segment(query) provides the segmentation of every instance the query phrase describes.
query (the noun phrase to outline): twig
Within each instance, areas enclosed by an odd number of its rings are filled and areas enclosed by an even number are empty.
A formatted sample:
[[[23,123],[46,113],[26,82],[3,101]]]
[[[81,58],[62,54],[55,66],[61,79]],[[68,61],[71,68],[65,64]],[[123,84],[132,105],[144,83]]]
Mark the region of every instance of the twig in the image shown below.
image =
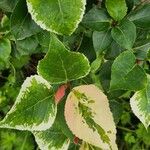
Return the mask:
[[[117,128],[128,132],[132,132],[135,133],[135,131],[133,130],[131,130],[127,128],[119,126],[117,126]]]

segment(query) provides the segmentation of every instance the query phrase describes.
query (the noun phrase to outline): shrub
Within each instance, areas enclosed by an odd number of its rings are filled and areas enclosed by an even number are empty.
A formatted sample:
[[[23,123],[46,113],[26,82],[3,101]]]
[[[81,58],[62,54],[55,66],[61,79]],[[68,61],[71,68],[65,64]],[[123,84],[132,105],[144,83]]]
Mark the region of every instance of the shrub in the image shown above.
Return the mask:
[[[67,0],[50,1],[38,0],[1,0],[0,3],[0,115],[1,119],[0,124],[0,149],[4,150],[19,149],[25,149],[29,150],[39,148],[43,150],[96,150],[101,149],[106,150],[129,149],[149,149],[150,131],[149,132],[150,118],[150,14],[150,3],[146,0]]]

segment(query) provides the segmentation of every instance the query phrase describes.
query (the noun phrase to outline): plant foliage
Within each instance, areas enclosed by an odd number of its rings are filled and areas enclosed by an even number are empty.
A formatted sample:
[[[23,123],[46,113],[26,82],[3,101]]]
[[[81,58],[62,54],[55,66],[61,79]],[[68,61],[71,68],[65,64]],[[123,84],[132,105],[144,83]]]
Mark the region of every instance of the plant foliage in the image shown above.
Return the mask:
[[[46,0],[1,0],[0,3],[0,150],[32,150],[36,149],[47,150],[110,150],[124,149],[129,150],[141,149],[148,150],[150,146],[150,61],[150,4],[148,0]]]

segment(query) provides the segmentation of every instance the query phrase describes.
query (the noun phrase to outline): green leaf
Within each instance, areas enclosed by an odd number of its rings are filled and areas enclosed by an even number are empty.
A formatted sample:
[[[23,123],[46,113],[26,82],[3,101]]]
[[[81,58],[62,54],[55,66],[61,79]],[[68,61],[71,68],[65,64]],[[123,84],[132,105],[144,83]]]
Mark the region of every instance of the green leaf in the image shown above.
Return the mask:
[[[145,45],[138,46],[134,48],[135,52],[136,58],[140,60],[147,60],[148,58],[148,54],[150,50],[150,42],[145,44],[143,43]]]
[[[0,9],[2,9],[4,11],[8,12],[12,12],[14,8],[18,1],[19,0],[1,0],[0,3]]]
[[[111,78],[110,89],[111,91],[116,90],[126,90],[137,91],[143,89],[146,85],[147,80],[146,75],[143,69],[139,66],[135,64],[136,59],[134,55],[131,51],[125,51],[118,56],[113,63],[112,67],[111,71],[112,70]]]
[[[141,123],[140,124],[139,122],[138,127],[136,130],[136,134],[139,139],[145,143],[145,145],[150,146],[149,140],[150,138],[150,128],[145,129],[144,125]]]
[[[28,9],[31,14],[34,21],[44,29],[55,33],[69,35],[73,33],[82,19],[85,9],[86,0],[71,0],[73,1],[67,0],[58,0],[54,1],[36,0],[27,0]]]
[[[99,79],[102,85],[104,91],[108,91],[109,90],[111,75],[111,71],[112,61],[108,61],[104,62],[101,66],[99,73]]]
[[[72,89],[72,90],[68,96],[66,101],[65,108],[65,116],[67,124],[70,129],[75,135],[77,137],[88,143],[93,145],[99,148],[106,149],[110,149],[117,150],[117,146],[115,141],[116,139],[116,132],[115,123],[114,123],[112,114],[110,110],[108,100],[107,98],[102,92],[99,88],[94,85],[82,85]],[[104,116],[105,113],[105,118]]]
[[[98,55],[96,59],[91,63],[91,73],[95,74],[99,69],[101,65],[103,60],[103,56],[102,55]]]
[[[0,31],[1,35],[4,35],[10,32],[10,19],[5,15],[3,15],[1,19],[0,26]],[[5,38],[6,38],[6,37],[5,36]]]
[[[53,90],[50,84],[45,80],[41,77],[36,75],[34,76],[28,77],[24,82],[22,86],[19,94],[17,98],[15,103],[4,119],[0,123],[0,127],[17,129],[19,130],[40,131],[48,129],[51,127],[54,121],[56,116],[57,108],[54,99],[54,95]]]
[[[78,51],[78,52],[82,53],[87,57],[90,62],[94,61],[96,58],[96,54],[93,46],[93,42],[91,37],[84,36],[82,42],[82,43]]]
[[[135,93],[131,99],[130,100],[130,104],[133,112],[139,119],[144,125],[146,129],[147,129],[150,124],[150,75],[147,75],[147,84],[145,88]]]
[[[114,40],[122,47],[126,49],[131,49],[135,41],[136,37],[136,28],[134,24],[128,20],[122,20],[122,22],[117,26],[112,29],[111,34]]]
[[[112,110],[114,120],[117,125],[122,115],[123,111],[123,107],[121,103],[120,103],[116,100],[111,100],[109,101],[111,112]]]
[[[129,12],[133,9],[134,5],[134,0],[125,0],[127,5],[128,11]]]
[[[108,48],[108,47],[111,43],[113,39],[112,39],[111,35],[111,31],[109,30],[105,31],[97,32],[99,31],[94,31],[93,36],[93,44],[95,51],[99,52],[100,53],[101,53]]]
[[[12,14],[11,17],[11,31],[13,35],[14,35],[17,40],[21,40],[27,38],[25,37],[30,37],[30,36],[35,34],[41,31],[40,27],[36,25],[36,24],[31,18],[30,14],[28,12],[26,4],[26,0],[19,0],[19,1],[14,9]]]
[[[115,19],[117,21],[119,21],[123,19],[127,13],[127,9],[126,2],[125,0],[106,0],[106,2],[105,2],[107,10],[111,17]]]
[[[5,38],[1,38],[3,39],[0,39],[0,60],[4,62],[8,61],[9,55],[10,57],[11,49],[11,44],[9,40]]]
[[[143,6],[135,11],[134,11],[128,16],[129,20],[134,22],[137,27],[142,28],[150,28],[150,14],[149,16],[150,8],[150,4],[147,4]]]
[[[35,53],[38,51],[38,47],[37,49],[39,42],[38,44],[38,40],[36,36],[37,35],[32,35],[34,36],[31,36],[22,40],[17,40],[16,42],[16,46],[18,53],[22,56],[23,55],[27,55]]]
[[[55,84],[62,83],[66,83],[69,81],[75,80],[81,78],[82,78],[88,74],[90,70],[89,62],[86,57],[82,54],[81,53],[71,52],[65,48],[65,46],[53,35],[52,34],[49,46],[49,50],[44,59],[39,62],[38,67],[38,74],[42,76],[44,78],[51,83]]]
[[[107,13],[105,9],[99,8],[94,7],[94,8],[91,9],[84,17],[82,21],[83,25],[87,27],[92,29],[94,32],[94,30],[98,31],[102,31],[107,30],[110,26],[111,19]]]
[[[63,134],[70,139],[71,143],[74,139],[74,135],[73,134],[68,127],[66,123],[65,117],[64,114],[64,109],[66,101],[66,96],[57,106],[58,111],[57,112],[57,117],[55,121],[57,121],[57,123]]]
[[[114,60],[115,58],[119,56],[119,54],[123,52],[124,50],[124,48],[123,48],[117,43],[113,40],[109,47],[108,47],[105,55],[105,59],[110,60]]]
[[[42,51],[46,53],[48,51],[50,38],[50,33],[48,31],[44,30],[42,31],[37,34],[37,38],[39,43],[42,47]]]
[[[53,123],[55,124],[49,129],[44,131],[37,132],[33,132],[33,133],[35,137],[35,139],[38,145],[41,150],[68,150],[69,144],[70,144],[70,140],[65,136],[57,125],[58,124]]]

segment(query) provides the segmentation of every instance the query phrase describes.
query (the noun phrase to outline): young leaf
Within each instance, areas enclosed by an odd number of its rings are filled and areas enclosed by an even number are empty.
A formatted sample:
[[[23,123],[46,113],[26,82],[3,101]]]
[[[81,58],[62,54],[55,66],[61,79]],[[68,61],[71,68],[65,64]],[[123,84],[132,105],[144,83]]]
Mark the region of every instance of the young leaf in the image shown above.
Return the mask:
[[[73,33],[82,19],[85,9],[85,5],[86,1],[84,0],[71,0],[73,1],[67,0],[58,0],[54,1],[36,0],[27,0],[28,9],[31,14],[32,17],[35,22],[42,27],[42,28],[55,33],[69,35]]]
[[[149,16],[150,10],[150,4],[147,4],[145,5],[139,9],[137,9],[137,10],[132,12],[129,16],[129,18],[128,16],[129,20],[134,22],[137,27],[142,28],[150,28],[150,14]]]
[[[44,59],[39,62],[38,67],[38,74],[40,75],[51,83],[55,84],[62,83],[67,83],[68,81],[75,80],[81,78],[82,78],[88,74],[90,70],[89,62],[86,57],[82,54],[81,53],[71,52],[65,48],[65,46],[53,35],[52,34],[49,46],[49,50]]]
[[[0,39],[0,60],[4,62],[6,62],[8,59],[11,52],[11,44],[9,40],[5,38],[1,38],[3,39]]]
[[[57,90],[55,94],[55,102],[58,104],[62,99],[65,95],[66,89],[67,89],[69,85],[68,84],[64,84],[60,86]]]
[[[37,33],[41,30],[39,26],[35,25],[37,24],[31,19],[30,13],[29,15],[26,4],[26,0],[19,0],[19,1],[16,6],[14,10],[13,11],[11,18],[11,31],[17,40],[21,40],[26,38],[27,37],[28,37]]]
[[[117,146],[115,142],[116,138],[116,133],[115,124],[113,120],[112,114],[110,110],[108,100],[106,96],[94,85],[80,85],[82,86],[75,87],[70,93],[67,98],[65,106],[65,116],[67,124],[70,129],[75,135],[76,136],[88,143],[100,148],[105,149],[110,149],[117,150]]]
[[[147,85],[144,89],[137,92],[136,92],[130,100],[130,104],[133,112],[140,120],[144,125],[147,129],[150,124],[150,75],[147,75]]]
[[[54,124],[50,129],[43,131],[37,132],[33,132],[33,133],[35,137],[35,139],[38,145],[41,150],[68,150],[69,144],[70,144],[70,140],[64,135],[58,126],[54,123]]]
[[[110,89],[111,91],[116,90],[126,90],[137,91],[143,89],[146,85],[147,80],[146,75],[143,69],[139,66],[135,64],[136,59],[134,55],[131,51],[125,51],[118,56],[113,63],[111,70],[112,70],[111,78]]]
[[[85,25],[87,27],[93,29],[91,30],[102,31],[107,30],[110,26],[111,19],[107,13],[105,9],[99,8],[94,7],[94,8],[91,9],[84,17],[82,22],[84,26]]]
[[[111,34],[114,40],[122,47],[126,49],[131,49],[135,41],[136,37],[136,28],[134,24],[128,20],[122,20],[122,22],[117,26],[112,29]]]
[[[107,10],[111,17],[115,19],[117,21],[119,21],[123,19],[127,13],[127,9],[126,2],[125,0],[106,0],[106,6]]]
[[[93,44],[95,51],[99,52],[100,53],[104,51],[111,43],[113,39],[112,39],[110,30],[106,30],[108,31],[104,31],[98,32],[99,31],[94,31],[93,36]]]
[[[14,105],[11,109],[7,114],[5,118],[0,123],[0,127],[11,128],[21,130],[25,130],[34,131],[34,130],[38,131],[45,130],[51,127],[55,119],[57,108],[55,102],[53,90],[50,84],[45,80],[41,77],[36,75],[34,76],[28,77],[24,82]]]

